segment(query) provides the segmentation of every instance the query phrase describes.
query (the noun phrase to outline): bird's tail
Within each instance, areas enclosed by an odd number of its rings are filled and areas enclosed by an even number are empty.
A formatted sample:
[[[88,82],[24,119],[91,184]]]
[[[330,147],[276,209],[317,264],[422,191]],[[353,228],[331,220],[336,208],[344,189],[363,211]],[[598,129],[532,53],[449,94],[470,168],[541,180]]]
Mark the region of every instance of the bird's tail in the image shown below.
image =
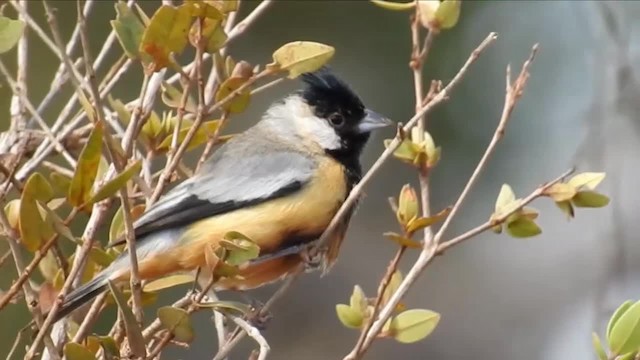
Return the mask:
[[[55,322],[65,317],[106,290],[108,285],[108,281],[109,273],[105,271],[102,272],[89,282],[72,291],[65,299],[55,316],[54,321]]]

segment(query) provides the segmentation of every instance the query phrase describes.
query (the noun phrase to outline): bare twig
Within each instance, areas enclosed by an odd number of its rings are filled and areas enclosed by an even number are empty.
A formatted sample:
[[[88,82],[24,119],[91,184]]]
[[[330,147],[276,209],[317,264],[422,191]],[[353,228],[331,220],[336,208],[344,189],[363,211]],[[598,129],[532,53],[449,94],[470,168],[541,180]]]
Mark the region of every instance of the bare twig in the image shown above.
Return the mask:
[[[23,94],[26,98],[28,93],[27,80],[28,56],[28,36],[25,32],[20,38],[17,49],[17,68],[16,85],[19,90],[18,92]],[[11,100],[10,112],[11,116],[11,124],[10,129],[15,130],[27,128],[27,120],[25,112],[25,106],[20,96],[15,91]],[[23,8],[27,9],[27,0],[20,0],[19,3]],[[24,17],[20,14],[19,19],[24,21]]]

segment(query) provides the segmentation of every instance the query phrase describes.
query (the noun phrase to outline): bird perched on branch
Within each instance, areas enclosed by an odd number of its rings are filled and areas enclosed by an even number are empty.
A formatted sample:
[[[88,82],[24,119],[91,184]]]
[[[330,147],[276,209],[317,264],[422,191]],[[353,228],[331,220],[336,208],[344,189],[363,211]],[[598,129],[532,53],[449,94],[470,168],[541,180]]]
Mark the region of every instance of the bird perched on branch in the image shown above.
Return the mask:
[[[241,267],[240,278],[222,278],[213,285],[215,290],[235,289],[240,290],[255,288],[283,278],[305,261],[300,252],[304,245],[319,238],[345,200],[353,186],[360,180],[362,172],[359,158],[372,130],[391,125],[389,120],[365,107],[359,97],[326,67],[315,72],[301,75],[305,87],[271,106],[257,123],[222,146],[204,163],[199,172],[170,191],[144,213],[134,224],[140,279],[153,279],[174,273],[195,270],[206,266],[205,246],[215,245],[230,231],[240,232],[255,241],[260,247],[260,256]],[[131,269],[130,257],[126,250],[110,265],[89,282],[70,292],[56,316],[57,321],[107,289],[109,280],[116,282],[128,281]],[[350,210],[331,237],[320,262],[325,272],[335,261],[351,215]]]

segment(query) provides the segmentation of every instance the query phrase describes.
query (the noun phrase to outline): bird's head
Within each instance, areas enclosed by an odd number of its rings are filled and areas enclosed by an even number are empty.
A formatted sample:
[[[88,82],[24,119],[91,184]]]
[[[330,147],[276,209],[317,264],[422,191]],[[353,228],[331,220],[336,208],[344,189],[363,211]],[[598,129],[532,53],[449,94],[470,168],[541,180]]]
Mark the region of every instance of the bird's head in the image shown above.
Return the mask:
[[[358,96],[350,87],[327,68],[323,68],[313,73],[306,73],[301,76],[304,88],[288,97],[281,103],[276,105],[272,108],[271,115],[287,122],[294,127],[297,134],[317,144],[327,152],[343,155],[359,155],[367,141],[371,131],[391,125],[391,121],[366,107]]]

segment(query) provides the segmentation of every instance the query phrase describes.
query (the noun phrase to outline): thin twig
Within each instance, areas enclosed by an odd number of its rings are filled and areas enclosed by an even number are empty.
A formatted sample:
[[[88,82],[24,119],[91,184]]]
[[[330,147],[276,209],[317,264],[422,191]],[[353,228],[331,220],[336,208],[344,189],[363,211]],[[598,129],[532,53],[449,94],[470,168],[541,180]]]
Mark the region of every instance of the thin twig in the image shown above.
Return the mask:
[[[25,29],[25,33],[20,37],[17,48],[17,66],[16,85],[20,92],[27,98],[28,90],[27,84],[28,50],[29,47],[27,29]],[[27,120],[25,112],[25,106],[19,95],[14,92],[11,101],[10,109],[11,119],[10,129],[15,130],[23,129],[27,127]],[[19,3],[26,11],[28,5],[26,0],[20,0]],[[24,17],[20,14],[19,19],[24,21]]]
[[[375,174],[379,171],[383,164],[390,158],[393,153],[401,143],[401,138],[397,135],[360,181],[351,191],[343,204],[321,236],[317,243],[318,247],[324,246],[331,236],[348,211],[358,199],[364,188]],[[497,39],[497,33],[490,33],[472,53],[465,63],[451,81],[438,94],[433,97],[432,101],[427,104],[407,122],[403,129],[405,133],[411,130],[425,114],[447,99],[454,87],[458,84],[470,67],[487,47]]]
[[[353,351],[346,356],[345,360],[357,359],[367,350],[388,319],[399,302],[417,279],[422,272],[433,260],[438,250],[438,244],[442,236],[476,181],[494,151],[497,144],[503,136],[506,125],[517,101],[521,95],[529,75],[528,71],[537,49],[537,44],[533,48],[530,56],[524,64],[516,82],[512,85],[507,70],[507,93],[503,113],[493,137],[484,154],[448,216],[436,235],[432,244],[424,247],[416,261],[396,291],[391,297],[378,316],[367,335],[360,353]],[[534,194],[526,199],[530,202],[536,198],[535,194],[542,191],[555,182],[551,182],[538,189]],[[564,175],[554,181],[557,182],[563,179]],[[516,211],[529,202],[524,202]],[[455,244],[463,240],[456,240]]]

